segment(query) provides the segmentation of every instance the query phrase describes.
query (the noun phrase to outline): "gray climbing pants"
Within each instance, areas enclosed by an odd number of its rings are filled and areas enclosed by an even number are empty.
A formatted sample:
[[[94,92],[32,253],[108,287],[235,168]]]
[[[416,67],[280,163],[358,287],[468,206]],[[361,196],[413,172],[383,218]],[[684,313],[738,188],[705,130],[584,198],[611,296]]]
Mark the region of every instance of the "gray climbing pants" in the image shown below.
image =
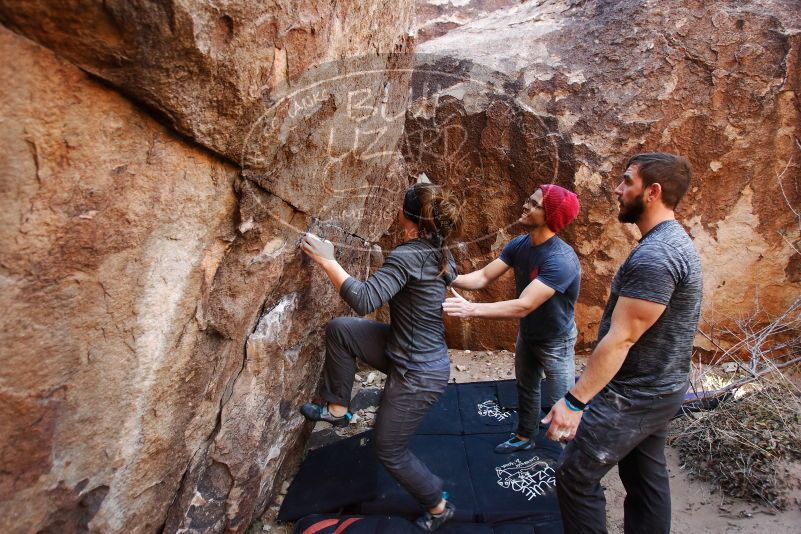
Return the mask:
[[[375,424],[373,438],[377,456],[392,476],[426,509],[433,508],[440,502],[443,486],[442,480],[431,472],[409,449],[409,444],[417,429],[430,408],[436,403],[447,386],[450,368],[433,371],[410,370],[396,364],[387,357],[384,350],[391,330],[387,324],[355,317],[339,317],[328,323],[326,330],[326,352],[323,397],[328,402],[348,406],[357,366],[356,359],[360,359],[379,371],[388,374]]]

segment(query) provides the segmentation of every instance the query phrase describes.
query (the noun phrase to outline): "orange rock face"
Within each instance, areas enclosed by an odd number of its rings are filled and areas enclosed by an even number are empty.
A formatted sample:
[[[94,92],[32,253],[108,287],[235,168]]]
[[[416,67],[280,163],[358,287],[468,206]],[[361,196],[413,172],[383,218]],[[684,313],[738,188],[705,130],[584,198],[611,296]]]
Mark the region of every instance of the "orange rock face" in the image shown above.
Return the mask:
[[[244,0],[227,1],[224,6],[205,2],[148,2],[113,0],[100,3],[78,0],[57,4],[43,0],[20,2],[0,1],[0,22],[53,50],[81,68],[105,80],[134,99],[156,110],[174,129],[238,164],[248,132],[264,111],[266,101],[313,66],[355,56],[405,51],[413,6],[411,2],[390,3],[370,2],[325,4],[311,0],[297,1],[284,6]]]
[[[476,20],[419,46],[418,97],[407,120],[405,157],[410,168],[463,192],[469,219],[465,248],[458,254],[463,270],[473,270],[497,257],[504,242],[521,231],[509,225],[517,219],[523,199],[542,182],[553,182],[576,190],[582,202],[582,213],[562,235],[578,251],[583,267],[582,290],[577,311],[581,344],[593,343],[612,276],[638,238],[636,228],[618,223],[614,190],[627,158],[638,152],[660,150],[686,155],[694,166],[694,181],[677,214],[702,254],[705,276],[704,324],[722,322],[758,310],[771,315],[782,310],[801,293],[798,274],[799,219],[801,197],[799,93],[801,89],[799,24],[801,13],[785,2],[758,1],[724,4],[691,1],[667,6],[630,1],[609,3],[529,2]],[[474,320],[449,322],[449,341],[456,347],[513,349],[515,324]],[[501,300],[514,297],[511,279],[470,297],[480,300]],[[701,335],[697,345],[709,346]]]
[[[90,523],[113,531],[129,520],[154,528],[154,509],[163,508],[178,484],[189,454],[205,437],[201,431],[184,434],[188,426],[207,420],[216,411],[211,401],[190,392],[219,373],[206,366],[199,377],[195,351],[200,330],[193,325],[198,300],[226,249],[237,207],[233,186],[237,170],[196,148],[188,146],[115,93],[88,79],[84,73],[33,43],[2,29],[0,41],[6,83],[0,106],[4,152],[11,157],[3,160],[2,292],[4,350],[2,444],[4,463],[15,471],[1,476],[3,531],[35,531],[48,527],[80,530]]]
[[[144,5],[126,3],[0,4],[0,22],[45,46],[0,28],[1,71],[6,82],[0,103],[4,157],[0,161],[3,226],[0,230],[3,372],[0,384],[0,446],[4,466],[0,475],[0,529],[4,532],[155,532],[243,532],[267,504],[283,471],[298,459],[308,429],[296,408],[315,394],[323,359],[322,330],[330,318],[348,311],[321,271],[302,258],[296,244],[301,233],[309,230],[337,242],[339,262],[354,275],[364,277],[370,264],[371,243],[391,224],[406,177],[397,144],[402,135],[409,70],[392,69],[393,53],[408,51],[412,3],[310,4],[265,8],[258,2],[231,2],[222,11],[203,3]],[[363,52],[369,57],[360,65],[327,62]]]

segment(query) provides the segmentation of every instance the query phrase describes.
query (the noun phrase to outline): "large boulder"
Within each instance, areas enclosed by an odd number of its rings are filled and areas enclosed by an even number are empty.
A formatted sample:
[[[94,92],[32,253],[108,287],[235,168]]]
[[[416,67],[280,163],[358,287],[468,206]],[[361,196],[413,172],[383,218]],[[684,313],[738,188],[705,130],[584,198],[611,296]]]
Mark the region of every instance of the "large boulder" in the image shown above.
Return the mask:
[[[641,151],[662,150],[686,155],[694,166],[694,183],[677,214],[701,253],[705,273],[704,323],[722,325],[743,314],[758,312],[769,316],[785,309],[801,292],[798,213],[801,200],[799,93],[801,89],[801,13],[788,2],[763,0],[740,2],[580,2],[548,0],[525,3],[481,18],[421,45],[414,87],[419,88],[407,118],[405,159],[413,172],[423,172],[463,194],[468,216],[465,246],[457,254],[463,270],[478,268],[497,257],[505,241],[522,230],[513,226],[524,198],[545,181],[575,189],[582,201],[582,212],[563,235],[579,253],[583,270],[583,286],[577,310],[581,344],[593,342],[611,278],[639,236],[634,226],[617,223],[614,191],[627,157]],[[469,348],[514,348],[514,322],[449,321],[449,342]],[[513,281],[508,277],[495,287],[469,296],[483,301],[513,298]],[[711,346],[699,335],[698,346]]]
[[[478,18],[484,17],[492,12],[518,4],[521,0],[419,0],[416,4],[415,19],[417,42],[421,43],[443,35],[454,29],[462,26]]]
[[[322,331],[328,319],[348,311],[324,276],[296,249],[300,233],[310,230],[336,242],[342,266],[360,278],[370,271],[372,244],[389,227],[407,177],[397,145],[402,132],[409,74],[402,51],[409,49],[410,2],[261,7],[257,2],[227,3],[225,8],[199,2],[1,3],[0,20],[56,51],[58,55],[0,27],[1,71],[7,81],[0,103],[4,157],[0,162],[4,219],[0,257],[4,370],[0,379],[0,447],[4,468],[0,474],[0,527],[5,532],[176,532],[242,532],[265,507],[284,471],[299,458],[307,427],[296,408],[314,394],[322,363]]]
[[[6,60],[0,67],[6,83],[0,103],[4,152],[1,169],[3,206],[2,245],[2,328],[4,361],[1,386],[3,464],[0,521],[5,532],[66,531],[104,524],[110,532],[128,523],[141,531],[154,530],[174,494],[191,455],[208,434],[220,400],[199,394],[219,377],[214,353],[196,354],[197,339],[205,337],[195,320],[199,297],[209,285],[234,235],[236,169],[183,142],[115,93],[87,78],[85,74],[32,42],[1,29],[0,52]]]
[[[124,93],[158,111],[173,128],[235,162],[239,162],[247,132],[272,96],[313,66],[352,57],[403,51],[407,47],[413,2],[317,2],[310,0],[274,3],[234,0],[224,2],[127,0],[54,2],[46,0],[22,2],[4,0],[0,2],[0,22],[53,50],[75,64],[112,84]]]
[[[40,43],[150,108],[174,129],[239,166],[257,173],[262,186],[305,213],[321,219],[333,220],[348,232],[371,238],[381,233],[366,215],[368,193],[382,188],[387,167],[392,166],[406,105],[413,2],[299,2],[269,3],[235,0],[220,4],[194,0],[170,0],[166,2],[112,0],[100,3],[80,0],[60,4],[44,0],[23,3],[0,0],[0,22]]]

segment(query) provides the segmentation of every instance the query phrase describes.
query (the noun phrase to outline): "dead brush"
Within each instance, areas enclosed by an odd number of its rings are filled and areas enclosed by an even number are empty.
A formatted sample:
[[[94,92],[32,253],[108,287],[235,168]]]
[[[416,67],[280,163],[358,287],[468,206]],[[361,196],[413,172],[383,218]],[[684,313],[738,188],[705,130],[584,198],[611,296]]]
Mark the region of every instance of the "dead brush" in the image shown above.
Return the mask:
[[[726,495],[763,503],[777,510],[800,504],[795,496],[801,487],[801,401],[801,298],[797,298],[786,311],[768,322],[754,320],[754,316],[736,321],[737,328],[727,330],[727,337],[736,341],[714,359],[715,365],[695,366],[692,383],[695,390],[715,391],[721,402],[714,410],[689,414],[673,421],[667,441],[677,450],[684,468],[694,476],[710,482]],[[734,369],[734,373],[723,372],[721,368]],[[716,340],[712,339],[716,346],[722,347]]]
[[[799,482],[786,466],[793,461],[801,461],[801,397],[797,391],[771,376],[760,381],[751,392],[722,402],[717,409],[674,421],[669,441],[678,451],[684,468],[699,478],[709,481],[726,495],[761,502],[780,510],[795,503],[787,501]]]

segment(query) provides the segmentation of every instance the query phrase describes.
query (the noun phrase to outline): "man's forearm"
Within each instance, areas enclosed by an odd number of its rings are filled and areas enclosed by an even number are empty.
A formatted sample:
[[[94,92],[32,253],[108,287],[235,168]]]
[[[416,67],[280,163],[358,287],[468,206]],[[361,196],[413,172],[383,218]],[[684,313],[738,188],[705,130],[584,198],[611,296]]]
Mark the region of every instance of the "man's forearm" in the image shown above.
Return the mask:
[[[473,317],[477,317],[489,319],[517,319],[525,316],[532,311],[529,305],[520,299],[488,303],[473,303]]]
[[[488,281],[481,270],[457,276],[455,280],[452,283],[453,286],[460,289],[473,290],[483,289],[487,285]]]
[[[625,360],[632,342],[614,335],[610,331],[598,344],[590,357],[586,368],[577,384],[571,390],[572,394],[580,401],[587,403],[602,389],[607,385],[619,370]]]

